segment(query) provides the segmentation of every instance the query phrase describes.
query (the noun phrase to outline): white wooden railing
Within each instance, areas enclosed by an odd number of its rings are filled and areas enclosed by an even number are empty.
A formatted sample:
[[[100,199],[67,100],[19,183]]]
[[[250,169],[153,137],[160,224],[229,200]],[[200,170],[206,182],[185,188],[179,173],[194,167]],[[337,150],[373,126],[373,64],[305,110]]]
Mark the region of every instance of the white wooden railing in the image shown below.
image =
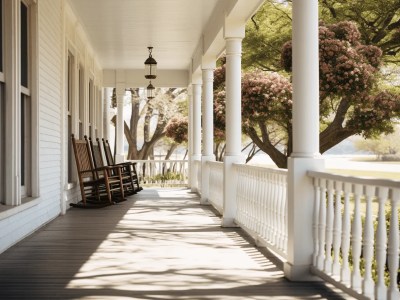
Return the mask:
[[[349,289],[355,296],[360,295],[370,299],[400,299],[397,281],[399,272],[399,230],[398,207],[400,199],[400,181],[369,179],[335,175],[321,172],[308,172],[309,176],[313,178],[315,190],[314,209],[314,223],[313,227],[314,239],[313,271],[325,279],[345,289]]]
[[[136,163],[136,168],[141,184],[148,185],[159,185],[163,186],[174,185],[188,185],[188,160],[131,160]]]
[[[223,162],[208,161],[207,163],[210,169],[209,184],[209,196],[208,200],[213,206],[213,207],[217,209],[219,213],[223,213]]]
[[[287,251],[287,192],[287,171],[269,168],[245,165],[239,164],[235,164],[235,169],[237,173],[237,213],[235,221],[244,229],[256,239],[259,243],[263,244],[284,258],[286,257]]]

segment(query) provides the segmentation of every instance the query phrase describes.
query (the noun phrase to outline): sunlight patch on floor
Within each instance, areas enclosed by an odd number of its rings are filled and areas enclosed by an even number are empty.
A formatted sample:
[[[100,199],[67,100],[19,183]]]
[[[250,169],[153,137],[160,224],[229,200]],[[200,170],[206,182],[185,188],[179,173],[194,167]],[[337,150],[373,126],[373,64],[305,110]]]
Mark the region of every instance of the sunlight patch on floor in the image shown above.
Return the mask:
[[[133,206],[81,268],[67,287],[75,289],[96,289],[103,288],[128,291],[180,291],[198,289],[229,289],[246,286],[261,285],[272,278],[282,277],[282,272],[278,269],[234,231],[224,232],[211,216],[207,215],[200,206],[195,206],[193,202],[187,207],[176,207],[170,199],[179,197],[176,193],[188,194],[186,190],[163,190],[158,192],[160,198],[157,202],[160,208],[146,207],[146,202],[150,201],[154,205],[154,200],[140,200],[139,207]],[[159,294],[155,299],[174,299]]]

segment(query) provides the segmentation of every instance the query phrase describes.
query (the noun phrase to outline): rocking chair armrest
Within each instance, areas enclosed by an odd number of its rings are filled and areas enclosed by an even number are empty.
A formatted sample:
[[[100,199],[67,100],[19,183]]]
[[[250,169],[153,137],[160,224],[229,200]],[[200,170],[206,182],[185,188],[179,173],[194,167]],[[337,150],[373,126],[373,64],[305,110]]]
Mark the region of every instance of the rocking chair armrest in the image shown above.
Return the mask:
[[[127,162],[124,162],[116,164],[114,165],[119,166],[119,165],[122,166],[130,166],[138,164],[135,162],[125,161]]]

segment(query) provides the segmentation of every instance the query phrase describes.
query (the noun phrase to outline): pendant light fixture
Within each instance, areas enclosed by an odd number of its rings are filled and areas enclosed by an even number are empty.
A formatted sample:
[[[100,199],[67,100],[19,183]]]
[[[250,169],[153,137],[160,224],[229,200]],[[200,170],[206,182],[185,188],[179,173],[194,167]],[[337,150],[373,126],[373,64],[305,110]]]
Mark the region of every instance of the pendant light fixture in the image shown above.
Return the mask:
[[[149,52],[149,56],[146,60],[144,64],[145,64],[145,78],[148,79],[155,79],[157,76],[157,62],[152,56],[152,51],[153,47],[148,47]]]
[[[155,96],[155,87],[152,85],[151,80],[150,82],[146,89],[147,93],[147,97],[149,101],[150,100],[154,98]]]

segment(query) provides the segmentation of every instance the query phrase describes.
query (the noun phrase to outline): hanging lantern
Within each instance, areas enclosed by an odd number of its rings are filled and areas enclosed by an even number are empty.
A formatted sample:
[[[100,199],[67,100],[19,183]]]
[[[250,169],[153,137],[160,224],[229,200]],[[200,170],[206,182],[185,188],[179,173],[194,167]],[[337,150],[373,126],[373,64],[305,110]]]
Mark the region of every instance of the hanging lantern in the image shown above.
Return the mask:
[[[150,82],[146,89],[147,91],[147,96],[148,100],[150,100],[154,98],[155,96],[155,87],[152,85],[151,80]]]
[[[149,56],[146,60],[144,64],[145,64],[145,78],[148,79],[155,79],[157,76],[157,62],[152,56],[152,51],[153,47],[148,47],[149,51]]]

